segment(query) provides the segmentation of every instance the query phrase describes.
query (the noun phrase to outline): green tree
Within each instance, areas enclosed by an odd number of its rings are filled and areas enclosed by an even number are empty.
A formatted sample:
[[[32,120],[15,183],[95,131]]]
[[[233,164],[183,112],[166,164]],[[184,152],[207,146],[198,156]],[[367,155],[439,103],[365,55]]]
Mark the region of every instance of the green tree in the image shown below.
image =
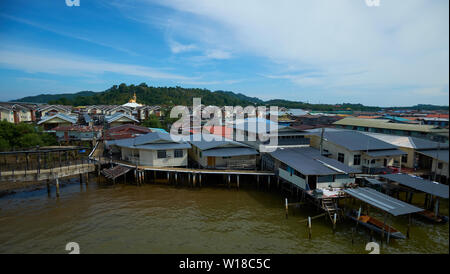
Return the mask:
[[[143,120],[142,126],[146,127],[157,128],[162,128],[162,126],[161,122],[157,116],[153,114],[151,114],[144,122]]]

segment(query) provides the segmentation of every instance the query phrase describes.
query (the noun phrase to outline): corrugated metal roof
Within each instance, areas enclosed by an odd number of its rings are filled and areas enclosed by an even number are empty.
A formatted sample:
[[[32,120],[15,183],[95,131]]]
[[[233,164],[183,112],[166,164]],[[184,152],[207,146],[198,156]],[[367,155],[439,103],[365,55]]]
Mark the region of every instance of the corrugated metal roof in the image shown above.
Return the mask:
[[[305,175],[333,175],[345,173],[359,173],[359,171],[348,166],[333,159],[320,155],[320,151],[316,149],[309,147],[298,147],[294,148],[280,148],[273,152],[268,153],[273,157],[291,167]]]
[[[397,147],[388,143],[372,137],[357,131],[347,130],[339,130],[329,131],[325,128],[324,137],[325,140],[338,145],[344,147],[349,150],[354,151],[379,150],[397,149]],[[317,132],[312,135],[321,136],[321,132]]]
[[[370,151],[366,153],[369,156],[373,157],[390,156],[394,156],[407,155],[407,153],[401,150],[397,149],[393,149],[389,150],[380,150]]]
[[[224,147],[245,147],[245,148],[249,147],[248,145],[225,138],[221,136],[212,134],[203,133],[201,134],[196,134],[190,135],[185,137],[184,140],[189,142],[193,145],[197,147],[201,150],[208,150],[213,148]]]
[[[352,126],[367,127],[388,129],[401,130],[423,132],[447,132],[448,134],[448,129],[440,129],[430,125],[420,125],[412,124],[394,123],[389,120],[377,119],[372,119],[352,118],[348,117],[335,122],[333,123],[336,125],[347,125]]]
[[[58,114],[50,116],[46,116],[44,117],[37,123],[38,125],[44,123],[48,121],[56,118],[60,118],[61,119],[69,122],[73,124],[74,124],[77,122],[77,118],[75,117],[74,117],[60,113],[58,113]]]
[[[251,148],[239,147],[235,147],[231,148],[224,148],[210,149],[203,152],[202,151],[202,156],[223,157],[243,156],[246,155],[257,155],[258,153],[255,149]]]
[[[432,158],[434,158],[444,162],[449,163],[449,150],[447,149],[445,150],[418,150],[417,152]]]
[[[108,145],[116,145],[120,147],[124,147],[142,149],[166,149],[191,148],[191,145],[186,142],[178,142],[174,141],[168,133],[160,132],[152,132],[147,134],[139,136],[135,138],[131,138],[112,141],[108,142]]]
[[[450,146],[445,143],[440,143],[425,139],[408,136],[399,136],[379,133],[365,132],[360,132],[362,133],[378,139],[399,147],[411,148],[418,149],[429,149],[441,147],[442,148],[447,148]]]
[[[115,113],[114,115],[110,116],[105,116],[105,119],[107,123],[111,123],[115,121],[124,117],[136,122],[140,122],[132,116],[122,113]]]
[[[370,178],[364,178],[364,179],[373,185],[381,185],[386,183],[380,181],[376,179]]]
[[[343,191],[356,198],[377,208],[396,216],[418,212],[424,211],[423,209],[416,207],[412,205],[396,199],[370,188],[358,188],[354,189],[347,189]]]
[[[381,175],[381,177],[398,183],[411,188],[433,195],[444,198],[449,198],[449,189],[448,185],[444,185],[439,183],[406,174],[391,174]]]

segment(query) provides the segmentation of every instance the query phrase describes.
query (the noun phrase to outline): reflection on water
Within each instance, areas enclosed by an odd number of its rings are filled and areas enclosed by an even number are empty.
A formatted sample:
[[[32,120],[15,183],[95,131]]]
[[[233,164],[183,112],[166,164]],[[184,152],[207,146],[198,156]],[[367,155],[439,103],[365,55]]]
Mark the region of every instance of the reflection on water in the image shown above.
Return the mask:
[[[271,192],[258,191],[250,185],[239,190],[216,187],[204,187],[200,189],[159,185],[146,185],[139,187],[131,185],[99,186],[92,181],[88,186],[77,184],[69,184],[62,188],[60,198],[48,197],[45,189],[31,192],[24,192],[0,198],[0,253],[67,253],[64,246],[69,242],[78,242],[82,253],[367,253],[364,248],[371,235],[360,226],[355,236],[355,244],[351,244],[351,227],[355,225],[349,221],[337,225],[337,232],[333,235],[330,221],[326,218],[314,219],[312,227],[312,240],[308,240],[305,218],[320,214],[313,208],[304,207],[295,209],[286,220],[284,213],[284,197],[275,190]],[[449,253],[449,225],[435,225],[413,218],[410,240],[392,240],[389,246],[382,245],[380,253]],[[405,233],[407,226],[407,217],[392,218],[394,227]],[[442,205],[442,212],[448,215],[448,202]],[[417,204],[424,198],[416,195]],[[380,242],[381,238],[376,235],[375,241]]]

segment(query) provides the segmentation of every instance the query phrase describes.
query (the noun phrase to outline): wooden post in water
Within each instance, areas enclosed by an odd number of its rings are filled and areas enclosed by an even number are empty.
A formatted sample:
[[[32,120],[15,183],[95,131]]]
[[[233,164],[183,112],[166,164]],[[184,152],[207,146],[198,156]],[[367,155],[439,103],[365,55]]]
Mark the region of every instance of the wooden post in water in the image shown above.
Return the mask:
[[[232,187],[231,186],[231,176],[229,175],[227,175],[227,180],[228,188]]]
[[[388,231],[387,240],[387,244],[389,244],[390,237],[391,227],[388,223]],[[392,224],[392,221],[391,222]]]
[[[268,175],[268,190],[270,190],[270,181],[271,183],[270,175]]]
[[[259,189],[259,175],[257,175],[257,189]]]
[[[382,231],[382,236],[381,234],[382,238],[382,241],[384,241],[385,227],[386,223],[387,213],[385,213],[383,226]]]
[[[286,220],[288,217],[288,198],[285,198],[285,210]]]
[[[237,176],[237,188],[239,191],[239,173]]]
[[[337,214],[335,211],[333,219],[333,233],[335,233],[336,229]]]
[[[311,217],[308,217],[308,234],[310,241],[312,238],[312,230]]]
[[[354,232],[355,230],[352,226],[351,231],[351,242],[353,246],[354,243]]]
[[[199,186],[201,189],[202,185],[202,175],[203,174],[199,173]]]
[[[192,173],[193,183],[193,187],[196,187],[196,174],[194,173]]]
[[[406,235],[408,239],[410,239],[410,235],[411,219],[411,214],[408,214],[408,223],[407,232],[406,234],[408,235]]]
[[[176,171],[174,177],[175,175],[175,184],[178,185],[178,175],[177,177],[178,173]]]
[[[280,179],[277,175],[277,188],[281,187],[280,186]]]
[[[80,184],[84,183],[83,182],[83,175],[81,172],[79,175]]]
[[[356,229],[358,226],[359,221],[361,214],[361,205],[358,211],[357,219],[356,224]]]
[[[46,183],[48,196],[50,197],[51,195],[50,180],[48,179],[47,178]]]
[[[60,196],[59,185],[59,180],[60,179],[56,178],[56,196],[59,197]]]

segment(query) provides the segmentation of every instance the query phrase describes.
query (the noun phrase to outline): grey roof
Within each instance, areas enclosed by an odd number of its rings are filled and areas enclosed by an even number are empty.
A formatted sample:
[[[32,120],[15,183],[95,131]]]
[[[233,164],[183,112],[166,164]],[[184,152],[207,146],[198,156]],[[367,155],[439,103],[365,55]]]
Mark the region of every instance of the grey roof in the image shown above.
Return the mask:
[[[377,208],[387,212],[395,216],[419,212],[424,210],[389,196],[370,188],[357,188],[355,189],[348,189],[344,190],[344,192],[356,198]]]
[[[391,174],[381,175],[381,177],[398,183],[405,186],[427,193],[433,195],[443,198],[449,198],[449,189],[448,185],[444,185],[439,183],[406,174]]]
[[[210,149],[203,152],[202,151],[202,156],[223,157],[241,156],[248,155],[257,155],[258,153],[255,149],[251,148],[239,147],[234,147],[230,148],[224,148]]]
[[[371,184],[374,185],[381,185],[386,183],[381,181],[380,181],[376,179],[370,178],[363,178]]]
[[[397,149],[391,149],[389,150],[376,150],[367,152],[366,154],[372,157],[389,156],[394,156],[407,155],[407,153],[401,150]]]
[[[171,137],[169,133],[164,132],[160,131],[148,133],[147,134],[138,136],[139,137],[117,140],[108,142],[109,145],[115,145],[121,147],[133,148],[140,149],[147,149],[151,150],[162,149],[188,149],[192,147],[189,143],[181,141],[181,142],[174,141]]]
[[[417,152],[425,155],[429,157],[437,159],[444,162],[449,163],[449,150],[447,149],[445,150],[418,150]]]
[[[226,147],[237,147],[248,148],[249,146],[243,143],[242,143],[217,135],[216,135],[204,133],[200,134],[195,134],[186,136],[182,139],[189,142],[193,145],[197,147],[201,150],[208,150],[213,148]]]
[[[84,114],[83,116],[86,123],[88,123],[92,121],[92,118],[88,115],[90,114]]]
[[[140,122],[132,116],[122,113],[115,113],[114,115],[110,116],[105,116],[106,121],[107,123],[111,123],[123,117],[125,117],[136,122]]]
[[[359,173],[359,171],[333,159],[320,155],[320,151],[316,149],[309,147],[297,147],[295,148],[280,148],[273,152],[269,153],[271,156],[282,162],[298,171],[304,175],[332,175],[346,173]]]
[[[65,120],[73,124],[74,124],[77,122],[77,118],[65,114],[59,113],[55,115],[42,117],[40,121],[37,123],[38,125],[46,122],[55,118],[59,118],[63,120]]]
[[[344,130],[338,131],[329,131],[326,129],[324,133],[324,139],[330,142],[344,147],[349,150],[354,151],[377,150],[381,150],[396,149],[397,147],[393,145],[388,143],[372,137],[357,131]],[[321,136],[320,132],[313,134],[317,136]]]

